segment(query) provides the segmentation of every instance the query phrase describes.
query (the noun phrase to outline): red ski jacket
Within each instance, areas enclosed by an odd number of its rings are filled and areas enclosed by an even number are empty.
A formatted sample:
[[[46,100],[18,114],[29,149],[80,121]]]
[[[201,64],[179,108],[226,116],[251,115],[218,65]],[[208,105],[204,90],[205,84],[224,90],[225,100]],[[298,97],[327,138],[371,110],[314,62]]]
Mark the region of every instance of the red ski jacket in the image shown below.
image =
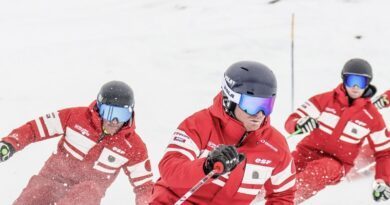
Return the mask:
[[[293,204],[295,189],[295,167],[285,138],[269,124],[270,119],[266,118],[262,126],[256,131],[247,133],[247,137],[237,149],[241,153],[245,153],[246,159],[232,171],[204,185],[187,200],[185,204],[228,204],[232,205],[249,204],[264,188],[265,192],[266,204]],[[242,123],[234,119],[223,111],[221,93],[214,98],[214,103],[210,108],[202,110],[185,119],[174,133],[159,166],[161,177],[156,183],[153,191],[151,204],[173,204],[197,183],[200,179],[204,177],[203,164],[209,152],[220,144],[235,145],[246,132]]]
[[[54,137],[61,136],[57,150],[46,162],[39,174],[67,184],[70,186],[85,181],[93,181],[100,185],[102,190],[106,190],[118,175],[120,169],[123,169],[134,189],[137,205],[146,204],[149,199],[153,185],[151,168],[146,147],[140,137],[135,133],[135,124],[134,119],[130,125],[126,125],[119,132],[112,136],[108,135],[104,136],[102,130],[102,122],[96,107],[96,102],[94,102],[88,107],[81,107],[65,109],[45,115],[29,122],[19,128],[15,129],[6,137],[1,140],[11,144],[17,152],[31,143],[49,139]]]
[[[347,173],[354,164],[354,161],[358,154],[359,150],[365,139],[368,139],[370,147],[374,150],[376,163],[376,179],[382,179],[390,184],[390,138],[386,129],[385,123],[381,115],[369,99],[371,96],[357,99],[350,105],[345,89],[342,84],[332,91],[317,95],[312,97],[299,108],[294,113],[290,115],[285,124],[286,130],[290,133],[294,132],[297,120],[305,116],[310,116],[316,119],[319,124],[319,128],[313,131],[300,142],[297,146],[302,148],[311,150],[319,154],[332,157],[344,164],[344,166]]]

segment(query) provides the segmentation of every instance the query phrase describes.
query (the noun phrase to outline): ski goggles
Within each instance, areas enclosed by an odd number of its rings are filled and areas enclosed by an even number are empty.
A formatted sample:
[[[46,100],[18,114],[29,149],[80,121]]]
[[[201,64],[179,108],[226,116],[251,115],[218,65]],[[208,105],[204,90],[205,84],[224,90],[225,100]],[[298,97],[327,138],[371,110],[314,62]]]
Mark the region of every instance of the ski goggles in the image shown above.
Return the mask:
[[[368,86],[369,82],[368,78],[364,76],[351,74],[347,74],[349,75],[345,75],[344,80],[344,82],[345,86],[350,87],[358,86],[360,89],[364,89]]]
[[[105,104],[101,104],[97,106],[99,107],[99,113],[102,119],[103,118],[104,120],[111,121],[116,120],[121,123],[124,122],[126,122],[130,120],[132,116],[132,112],[133,112],[131,107],[127,107],[129,108],[114,106]]]
[[[275,99],[275,97],[264,98],[251,96],[245,94],[241,94],[240,100],[238,104],[241,109],[247,113],[251,115],[255,115],[259,113],[261,111],[263,112],[265,116],[269,116],[271,113],[274,105]]]
[[[222,90],[228,98],[231,101],[235,102],[239,107],[241,109],[245,112],[250,115],[255,115],[259,113],[261,111],[263,112],[265,116],[269,116],[272,112],[275,100],[275,96],[269,97],[268,98],[258,97],[238,93],[232,90],[227,84],[225,80],[226,79],[223,79],[222,86]]]

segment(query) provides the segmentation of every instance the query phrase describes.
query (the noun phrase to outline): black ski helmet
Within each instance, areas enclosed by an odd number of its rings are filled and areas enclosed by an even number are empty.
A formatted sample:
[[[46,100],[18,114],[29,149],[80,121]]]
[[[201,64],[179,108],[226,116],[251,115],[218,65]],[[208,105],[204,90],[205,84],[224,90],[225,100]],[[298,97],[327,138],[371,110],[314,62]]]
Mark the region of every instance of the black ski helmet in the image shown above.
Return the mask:
[[[125,83],[121,81],[111,81],[106,83],[101,87],[101,88],[98,94],[97,99],[98,105],[103,104],[111,105],[121,107],[130,108],[128,107],[134,108],[134,96],[133,91],[130,86]]]
[[[358,58],[355,58],[348,61],[347,61],[342,70],[341,76],[344,81],[345,79],[345,75],[351,74],[364,76],[368,78],[368,82],[370,83],[373,77],[372,69],[371,66],[366,60]]]
[[[277,81],[275,76],[273,72],[266,66],[260,63],[252,61],[240,61],[233,64],[228,68],[224,74],[224,78],[222,83],[223,99],[223,105],[226,112],[233,116],[234,116],[234,111],[236,104],[231,100],[235,98],[234,93],[230,92],[230,90],[240,94],[244,94],[256,97],[269,98],[277,95]]]

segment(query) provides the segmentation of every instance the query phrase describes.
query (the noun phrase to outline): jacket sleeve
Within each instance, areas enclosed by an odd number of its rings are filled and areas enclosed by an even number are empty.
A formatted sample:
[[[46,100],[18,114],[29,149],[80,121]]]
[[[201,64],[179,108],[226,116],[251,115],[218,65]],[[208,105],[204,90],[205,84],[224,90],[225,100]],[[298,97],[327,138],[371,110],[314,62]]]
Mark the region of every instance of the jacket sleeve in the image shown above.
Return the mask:
[[[289,116],[285,123],[285,128],[287,132],[291,134],[291,133],[295,132],[295,128],[298,120],[303,117],[308,116],[312,117],[312,118],[316,119],[320,116],[321,112],[320,105],[320,96],[314,96],[307,101],[298,108]]]
[[[71,108],[54,112],[41,116],[34,120],[30,121],[18,128],[13,130],[10,134],[2,139],[0,140],[10,143],[14,147],[15,151],[21,150],[28,145],[32,143],[44,140],[63,135],[66,124],[73,109]]]
[[[153,186],[154,184],[152,180],[153,178],[153,174],[151,169],[151,165],[150,161],[148,157],[148,153],[147,149],[145,145],[138,136],[139,135],[135,134],[137,136],[131,136],[137,139],[138,142],[132,143],[133,145],[129,154],[129,161],[123,168],[126,175],[127,175],[131,185],[133,186],[133,190],[135,194],[136,199],[135,204],[138,205],[144,205],[148,204],[149,199],[151,195]]]
[[[296,172],[294,163],[291,155],[289,152],[285,152],[284,156],[277,167],[274,170],[269,180],[267,180],[264,186],[266,193],[265,200],[266,198],[266,205],[277,205],[281,204],[286,205],[294,205],[294,198],[296,190],[295,181],[296,183]]]
[[[196,124],[191,116],[185,120],[174,133],[172,138],[167,147],[165,154],[159,164],[159,168],[160,174],[162,179],[167,182],[168,186],[176,188],[190,188],[198,182],[201,178],[205,176],[203,169],[203,164],[206,158],[198,158],[200,155],[201,142],[199,134],[197,130]]]
[[[382,117],[379,113],[375,118],[375,127],[374,125],[371,132],[368,136],[368,141],[371,148],[374,152],[375,159],[376,163],[376,171],[375,178],[384,180],[385,182],[390,183],[390,139],[389,132],[386,128],[386,126]]]

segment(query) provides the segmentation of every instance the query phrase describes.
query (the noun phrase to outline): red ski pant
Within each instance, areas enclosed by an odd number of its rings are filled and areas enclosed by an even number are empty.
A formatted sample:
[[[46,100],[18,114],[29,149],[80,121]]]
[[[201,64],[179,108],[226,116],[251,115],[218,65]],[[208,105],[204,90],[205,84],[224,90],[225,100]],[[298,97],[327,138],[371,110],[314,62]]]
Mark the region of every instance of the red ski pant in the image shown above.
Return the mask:
[[[18,198],[12,205],[77,205],[99,205],[104,192],[97,187],[99,187],[95,182],[91,181],[86,181],[70,186],[69,185],[52,180],[40,175],[34,175],[30,180],[27,186]]]
[[[296,167],[297,171],[296,180],[297,191],[295,195],[295,203],[298,204],[315,195],[319,191],[323,189],[328,185],[333,185],[338,183],[345,173],[344,168],[340,162],[330,157],[318,154],[318,153],[305,150],[298,149],[292,153]]]

